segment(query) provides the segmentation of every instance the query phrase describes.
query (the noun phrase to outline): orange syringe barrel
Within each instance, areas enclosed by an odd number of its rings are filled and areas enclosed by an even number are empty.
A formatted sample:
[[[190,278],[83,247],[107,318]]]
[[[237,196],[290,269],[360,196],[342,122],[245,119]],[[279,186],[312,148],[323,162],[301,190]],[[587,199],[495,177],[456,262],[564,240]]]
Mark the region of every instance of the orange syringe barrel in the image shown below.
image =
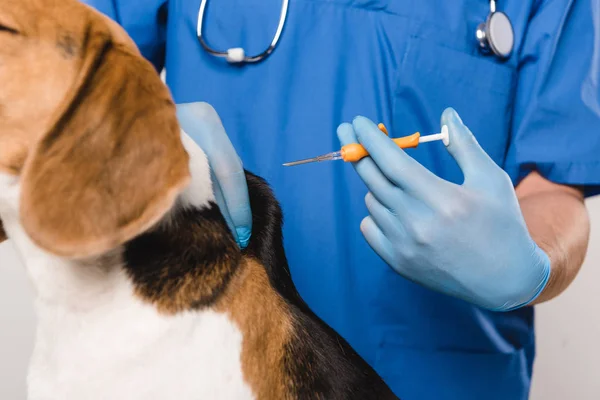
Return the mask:
[[[369,155],[366,149],[362,145],[355,143],[342,146],[341,153],[342,158],[346,162],[356,162]],[[410,148],[416,148],[419,143],[420,133],[417,132],[412,135],[394,139],[391,140],[398,146],[403,149]],[[384,125],[380,123],[378,126],[381,131],[387,135],[388,135],[388,131]]]

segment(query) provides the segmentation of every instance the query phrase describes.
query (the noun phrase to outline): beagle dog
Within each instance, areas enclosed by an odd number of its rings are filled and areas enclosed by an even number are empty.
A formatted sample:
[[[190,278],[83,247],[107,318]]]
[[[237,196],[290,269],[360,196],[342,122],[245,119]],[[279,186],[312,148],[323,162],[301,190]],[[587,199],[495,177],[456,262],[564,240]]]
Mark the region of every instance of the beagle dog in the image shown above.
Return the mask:
[[[253,218],[253,236],[247,249],[240,252],[214,199],[207,159],[201,149],[180,130],[172,97],[157,73],[118,24],[75,0],[2,0],[0,9],[0,228],[1,236],[10,238],[19,252],[35,290],[38,327],[28,377],[29,400],[303,399],[390,399],[397,398],[373,369],[336,333],[308,309],[293,285],[282,244],[282,211],[265,181],[247,172]]]

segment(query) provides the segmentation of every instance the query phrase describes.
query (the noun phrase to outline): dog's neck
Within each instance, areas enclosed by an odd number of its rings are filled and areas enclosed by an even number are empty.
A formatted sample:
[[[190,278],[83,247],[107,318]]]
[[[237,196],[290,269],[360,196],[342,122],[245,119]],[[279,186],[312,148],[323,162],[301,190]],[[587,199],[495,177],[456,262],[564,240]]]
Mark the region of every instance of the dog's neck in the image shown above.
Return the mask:
[[[129,295],[136,291],[143,296],[143,290],[134,287],[137,272],[125,269],[126,257],[137,257],[135,261],[140,261],[140,255],[131,250],[137,245],[137,250],[145,251],[139,248],[140,240],[144,240],[144,234],[129,243],[102,256],[87,260],[69,260],[55,256],[41,249],[32,242],[19,222],[19,206],[20,184],[19,179],[15,176],[0,174],[0,217],[8,234],[26,267],[37,296],[37,302],[41,305],[58,307],[78,313],[104,306],[117,300],[120,295]],[[182,213],[201,212],[205,214],[218,212],[214,198],[208,162],[204,152],[182,131],[182,140],[190,158],[191,182],[179,198],[177,203],[154,230],[172,230],[182,227],[172,226],[182,219]],[[161,257],[153,248],[155,257]]]

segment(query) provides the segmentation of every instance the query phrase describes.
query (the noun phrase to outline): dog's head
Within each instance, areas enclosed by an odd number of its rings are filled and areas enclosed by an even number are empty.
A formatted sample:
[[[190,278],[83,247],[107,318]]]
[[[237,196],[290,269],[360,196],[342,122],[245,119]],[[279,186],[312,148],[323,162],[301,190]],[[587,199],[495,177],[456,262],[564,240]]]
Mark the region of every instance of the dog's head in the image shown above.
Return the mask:
[[[65,257],[86,257],[100,254],[120,245],[156,223],[171,208],[179,193],[189,181],[188,155],[181,142],[175,108],[169,92],[152,66],[141,55],[135,45],[117,24],[76,0],[1,0],[0,5],[0,175],[11,177],[19,185],[18,218],[25,231],[38,246],[54,254]],[[4,235],[0,220],[0,242]]]

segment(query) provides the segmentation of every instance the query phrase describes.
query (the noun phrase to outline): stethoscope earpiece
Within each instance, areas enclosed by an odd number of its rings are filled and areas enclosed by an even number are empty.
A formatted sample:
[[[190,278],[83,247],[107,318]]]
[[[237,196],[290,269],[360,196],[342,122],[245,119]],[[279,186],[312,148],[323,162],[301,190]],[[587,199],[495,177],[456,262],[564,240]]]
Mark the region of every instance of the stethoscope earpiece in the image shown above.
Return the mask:
[[[495,0],[490,1],[490,13],[487,19],[477,27],[476,36],[481,49],[487,53],[492,53],[503,59],[507,58],[511,55],[514,45],[514,33],[512,25],[507,15],[501,12],[495,11]]]

